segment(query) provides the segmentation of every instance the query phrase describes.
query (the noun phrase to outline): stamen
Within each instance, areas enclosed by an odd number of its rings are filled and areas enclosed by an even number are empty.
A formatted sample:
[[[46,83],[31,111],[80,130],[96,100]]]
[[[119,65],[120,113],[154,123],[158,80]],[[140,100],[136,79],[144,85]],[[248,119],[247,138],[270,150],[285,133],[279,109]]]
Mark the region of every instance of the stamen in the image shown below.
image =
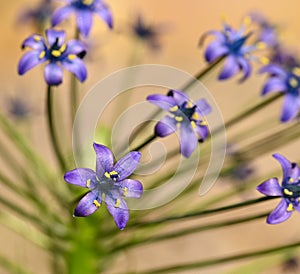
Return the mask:
[[[77,56],[74,54],[69,54],[68,57],[69,60],[74,60]]]
[[[264,65],[266,65],[270,63],[270,62],[269,58],[268,58],[264,56],[265,57],[261,57],[260,60],[260,62]]]
[[[189,100],[186,105],[187,108],[192,108],[193,106],[193,105]]]
[[[66,46],[67,47],[65,43],[60,47],[59,51],[62,53],[66,50]]]
[[[82,0],[82,3],[85,5],[90,5],[95,1],[93,0]]]
[[[126,197],[128,193],[128,189],[129,188],[125,187],[123,189],[123,195]]]
[[[246,26],[249,26],[252,22],[252,20],[250,16],[246,16],[243,20],[243,24]]]
[[[94,200],[93,203],[98,209],[101,205],[97,200]]]
[[[183,117],[179,116],[175,116],[175,120],[178,122],[182,122],[183,121]]]
[[[200,122],[200,125],[203,126],[208,126],[208,125],[207,121],[204,120]]]
[[[119,199],[117,199],[115,205],[116,209],[117,208],[120,206],[121,202],[121,200]]]
[[[43,59],[45,56],[46,52],[44,51],[42,51],[39,55],[39,59]]]
[[[61,56],[61,52],[58,50],[52,50],[51,53],[54,57],[60,57]]]
[[[41,41],[41,37],[37,35],[36,35],[32,38],[37,42]]]
[[[297,76],[300,77],[300,67],[296,67],[292,69],[292,73]]]
[[[105,171],[104,175],[106,178],[110,178],[110,173],[106,172]]]
[[[89,189],[91,185],[91,180],[89,178],[86,182],[86,185]]]
[[[294,210],[293,205],[294,204],[290,203],[287,208],[287,211],[290,212]]]
[[[285,194],[289,196],[292,196],[293,194],[293,192],[288,190],[289,189],[285,189],[283,190],[284,194]]]
[[[194,130],[197,126],[195,122],[196,121],[191,121],[191,125]]]
[[[200,118],[198,113],[196,112],[194,112],[192,116],[192,117],[194,120],[198,120]]]
[[[172,112],[176,112],[179,108],[176,104],[175,106],[169,108],[169,111]]]
[[[289,178],[289,182],[292,183],[294,182],[294,179],[293,178]]]
[[[259,50],[263,50],[267,48],[267,44],[265,42],[259,41],[261,42],[256,43],[256,48]]]
[[[291,87],[296,88],[298,85],[298,81],[295,77],[291,77],[289,80],[289,83]]]

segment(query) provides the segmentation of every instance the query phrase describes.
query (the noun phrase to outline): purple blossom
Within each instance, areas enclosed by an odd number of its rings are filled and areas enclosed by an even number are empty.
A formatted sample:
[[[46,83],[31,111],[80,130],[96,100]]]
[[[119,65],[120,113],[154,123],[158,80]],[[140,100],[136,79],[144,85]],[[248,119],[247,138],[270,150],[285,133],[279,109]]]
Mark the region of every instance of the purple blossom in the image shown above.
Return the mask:
[[[296,163],[292,163],[283,156],[279,154],[274,154],[273,157],[278,160],[282,168],[283,174],[283,179],[280,187],[279,183],[277,178],[272,178],[264,182],[257,187],[257,190],[263,194],[269,196],[275,196],[282,197],[280,202],[277,206],[270,214],[267,219],[267,224],[275,224],[283,222],[289,218],[294,210],[300,211],[300,169]]]
[[[96,14],[105,21],[109,28],[113,27],[112,15],[107,5],[101,0],[65,0],[66,5],[58,9],[53,13],[52,20],[52,25],[55,26],[70,16],[71,13],[75,13],[77,26],[81,34],[85,36],[89,35],[93,22],[93,14]]]
[[[251,34],[252,33],[245,33],[245,28],[244,24],[238,31],[234,29],[225,23],[224,22],[222,31],[210,31],[203,35],[199,43],[202,44],[207,35],[215,35],[215,40],[210,43],[207,47],[205,51],[205,58],[208,63],[212,63],[220,58],[225,58],[225,62],[223,67],[218,77],[219,80],[223,80],[228,79],[234,76],[241,71],[243,72],[243,77],[239,80],[241,82],[247,79],[250,75],[252,70],[250,60],[251,62],[251,52],[262,46],[264,44],[247,45],[246,43]]]
[[[134,151],[129,153],[114,164],[114,158],[112,152],[106,147],[102,145],[94,143],[94,148],[96,155],[96,172],[88,168],[77,168],[66,173],[64,177],[66,182],[86,188],[90,190],[79,202],[74,212],[74,216],[85,217],[95,212],[101,205],[103,198],[109,212],[112,216],[116,224],[119,229],[124,229],[129,219],[129,210],[123,197],[134,198],[140,198],[143,192],[143,186],[139,181],[125,178],[131,175],[138,165],[141,155],[139,152]]]
[[[49,62],[44,69],[44,76],[45,80],[48,85],[58,85],[62,83],[63,73],[62,67],[68,70],[76,76],[81,82],[85,81],[87,75],[87,71],[85,65],[81,59],[86,54],[86,49],[83,43],[77,40],[72,40],[65,44],[65,32],[52,29],[47,29],[46,34],[47,42],[41,35],[35,34],[30,36],[22,43],[22,48],[28,47],[32,49],[24,54],[18,65],[18,73],[21,75],[25,74],[27,71],[42,63],[47,61]]]
[[[155,134],[160,137],[168,136],[177,130],[178,125],[180,129],[180,146],[181,154],[188,158],[197,147],[198,142],[203,142],[207,137],[209,132],[206,121],[201,118],[201,116],[206,115],[211,112],[211,108],[208,104],[205,99],[200,99],[193,104],[187,96],[181,91],[172,90],[168,92],[167,96],[159,94],[151,95],[147,97],[148,101],[169,112],[165,117],[156,124],[155,129]]]
[[[262,91],[262,96],[272,92],[281,92],[285,94],[285,97],[282,110],[281,119],[282,122],[286,122],[290,121],[296,117],[299,111],[300,103],[299,93],[300,83],[300,67],[296,66],[286,69],[281,66],[275,64],[271,64],[264,67],[260,70],[260,73],[269,73],[269,77],[270,76],[264,85]]]

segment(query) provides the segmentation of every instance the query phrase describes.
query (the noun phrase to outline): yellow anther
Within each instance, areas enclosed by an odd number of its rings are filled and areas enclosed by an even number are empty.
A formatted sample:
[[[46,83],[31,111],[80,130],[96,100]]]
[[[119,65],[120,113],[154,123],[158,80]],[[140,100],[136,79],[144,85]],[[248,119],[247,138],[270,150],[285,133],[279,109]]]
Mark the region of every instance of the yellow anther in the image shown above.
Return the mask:
[[[67,47],[65,43],[60,47],[59,51],[62,53],[66,50],[66,46]]]
[[[179,116],[175,116],[175,120],[178,122],[182,122],[183,121],[183,117]]]
[[[60,57],[61,56],[61,52],[58,50],[52,50],[51,53],[54,57]]]
[[[194,120],[198,120],[200,118],[198,113],[196,112],[194,112],[192,116],[192,117]]]
[[[97,200],[94,200],[93,203],[98,209],[101,205]]]
[[[298,81],[295,77],[291,77],[289,80],[289,83],[291,87],[296,88],[298,85]]]
[[[298,199],[298,202],[300,202],[300,196]]]
[[[293,192],[288,190],[289,189],[285,189],[283,190],[284,194],[285,194],[289,196],[292,196],[293,194]]]
[[[37,42],[41,41],[41,37],[38,35],[36,35],[32,38]]]
[[[46,52],[44,51],[42,51],[39,55],[39,59],[43,59],[45,56]]]
[[[222,14],[221,17],[222,22],[224,22],[224,24],[227,20],[227,16],[228,18],[227,14]]]
[[[300,77],[300,67],[296,67],[292,69],[292,73],[297,76]]]
[[[200,124],[202,126],[208,126],[208,125],[207,121],[201,121]]]
[[[117,208],[120,206],[121,202],[121,200],[119,199],[117,199],[115,205],[116,209]]]
[[[105,177],[110,178],[110,173],[106,172],[104,174]]]
[[[129,188],[125,187],[123,189],[123,195],[126,197],[128,193],[128,189]]]
[[[118,172],[114,171],[112,171],[108,174],[113,175],[118,175]]]
[[[85,5],[90,5],[95,1],[93,0],[82,0],[82,3]]]
[[[287,208],[287,211],[290,212],[294,210],[293,204],[291,203],[290,203]]]
[[[77,57],[75,54],[69,54],[68,57],[68,59],[73,60]]]
[[[260,60],[261,63],[265,65],[269,64],[270,62],[269,58],[265,57],[261,57]]]
[[[289,178],[289,182],[292,183],[294,182],[294,179],[293,178]]]
[[[169,109],[170,112],[175,112],[180,108],[176,105],[170,108]]]
[[[91,185],[91,180],[89,178],[86,182],[86,185],[89,189]]]
[[[243,24],[246,26],[249,26],[252,22],[252,20],[250,16],[246,16],[243,20]]]
[[[186,107],[188,108],[192,108],[193,106],[193,104],[189,101],[188,103],[187,101]]]
[[[256,43],[256,48],[260,50],[263,50],[267,48],[267,44],[265,42],[259,41],[261,42]]]
[[[191,125],[194,130],[197,126],[195,122],[196,121],[191,121]]]

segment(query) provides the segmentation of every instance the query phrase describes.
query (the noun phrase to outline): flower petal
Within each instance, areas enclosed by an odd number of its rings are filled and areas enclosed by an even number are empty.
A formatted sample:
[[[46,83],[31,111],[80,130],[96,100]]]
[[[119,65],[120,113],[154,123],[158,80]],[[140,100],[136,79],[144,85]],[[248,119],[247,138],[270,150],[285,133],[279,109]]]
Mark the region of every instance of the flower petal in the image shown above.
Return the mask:
[[[199,140],[197,141],[202,142],[208,137],[209,133],[209,130],[207,126],[201,126],[197,125],[195,129],[194,129],[195,131],[198,135],[199,136]]]
[[[250,75],[252,71],[252,68],[249,61],[244,58],[240,57],[239,59],[238,57],[238,63],[240,67],[240,68],[244,73],[243,77],[239,80],[240,83],[246,80]]]
[[[175,90],[171,90],[168,92],[168,96],[172,96],[174,99],[177,105],[181,106],[183,104],[189,101],[190,101],[190,100],[186,94],[181,91]]]
[[[165,116],[162,120],[157,123],[155,127],[155,135],[159,136],[160,137],[164,137],[169,135],[176,131],[177,128],[176,127],[177,122],[172,118],[169,116]]]
[[[82,42],[78,40],[69,40],[67,44],[67,48],[66,53],[69,54],[73,54],[77,55],[78,54],[82,54],[82,53],[87,51],[87,46]]]
[[[259,73],[268,73],[274,76],[276,76],[285,77],[287,73],[286,72],[282,67],[278,65],[270,64],[271,65],[267,65],[263,67],[259,70]]]
[[[197,137],[191,125],[188,121],[185,121],[181,123],[180,132],[180,150],[182,155],[188,158],[189,157],[190,157],[193,152],[197,147],[198,141]]]
[[[90,191],[80,200],[76,208],[75,207],[74,216],[77,217],[85,217],[95,212],[100,206],[102,202],[100,193]]]
[[[131,175],[136,168],[138,164],[141,157],[141,153],[136,151],[134,151],[129,153],[123,157],[117,162],[113,168],[113,170],[117,172],[119,175],[118,180],[116,181],[121,181],[125,179],[130,175]]]
[[[118,197],[118,201],[119,203],[116,202],[117,200],[110,196],[111,195],[106,195],[105,197],[105,201],[107,208],[109,212],[112,216],[118,228],[121,230],[125,228],[127,223],[129,219],[129,211],[126,203],[123,199],[119,198]]]
[[[49,45],[51,46],[55,44],[57,41],[57,45],[59,46],[62,46],[65,40],[66,35],[65,31],[60,31],[52,29],[47,29],[46,31],[46,35]],[[58,42],[57,40],[58,38]]]
[[[239,70],[239,66],[237,61],[235,57],[231,56],[228,56],[226,59],[225,63],[221,72],[219,75],[218,79],[220,80],[224,80],[230,78],[236,74],[237,74]]]
[[[100,144],[94,143],[93,145],[96,155],[96,172],[98,177],[102,177],[105,172],[107,171],[111,171],[113,167],[114,161],[114,157],[111,151],[108,147],[105,146]]]
[[[221,57],[227,54],[228,52],[228,48],[227,48],[218,41],[213,41],[215,42],[210,43],[206,49],[205,54],[205,60],[210,63],[216,60],[216,59]]]
[[[176,103],[173,97],[169,96],[167,96],[159,94],[155,94],[153,95],[149,95],[146,100],[165,110],[169,111],[169,109],[176,105]]]
[[[22,48],[28,47],[34,49],[34,50],[38,50],[40,52],[44,50],[45,50],[46,47],[44,39],[41,35],[35,34],[30,36],[26,39],[24,41],[22,44]]]
[[[77,77],[80,82],[84,82],[86,80],[87,76],[87,71],[86,67],[84,63],[80,58],[76,57],[76,58],[71,60],[69,59],[68,58],[63,61],[62,62],[63,67],[67,69],[67,70],[71,72]]]
[[[268,79],[264,86],[262,91],[262,95],[265,95],[271,92],[281,92],[287,90],[287,87],[284,81],[284,80],[281,79],[277,77],[272,77]]]
[[[63,72],[62,68],[55,63],[54,62],[50,62],[52,63],[47,64],[44,69],[44,77],[48,85],[58,85],[62,83]]]
[[[142,196],[143,190],[143,186],[140,181],[130,179],[126,179],[124,180],[119,182],[118,185],[121,187],[120,192],[122,193],[119,193],[125,197],[132,198],[139,198]]]
[[[40,58],[39,57],[41,53],[41,52],[34,50],[33,50],[24,54],[22,58],[20,60],[18,66],[18,73],[21,75],[25,74],[27,71],[31,69],[40,64],[46,60],[46,57]]]
[[[273,154],[272,156],[281,164],[283,175],[283,179],[285,179],[289,177],[290,177],[290,176],[292,169],[292,163],[290,161],[280,154]]]
[[[93,186],[88,184],[92,183],[92,179],[96,179],[96,175],[94,171],[90,169],[86,168],[76,168],[76,169],[66,172],[64,176],[64,180],[68,183],[76,185],[87,188],[93,188]]]
[[[108,7],[108,6],[103,3],[101,3],[101,6],[100,6],[95,9],[95,13],[101,18],[105,21],[109,28],[113,28],[113,22],[112,15]]]
[[[259,185],[256,189],[263,194],[269,196],[282,196],[282,191],[277,178],[272,178],[268,180]]]
[[[282,110],[281,118],[281,122],[287,122],[293,119],[297,116],[299,109],[299,105],[298,96],[296,95],[291,94],[287,93],[285,96],[285,97]]]
[[[51,21],[53,27],[57,25],[63,21],[68,17],[69,17],[72,12],[74,12],[74,8],[71,6],[68,5],[63,7],[56,9],[53,13]]]
[[[88,36],[92,26],[93,22],[93,15],[91,11],[89,10],[77,10],[76,13],[76,19],[78,28],[81,34],[85,36]]]
[[[209,114],[212,110],[211,106],[210,106],[206,100],[207,99],[202,98],[202,99],[196,101],[195,104],[197,106],[196,111],[200,116],[203,116]]]
[[[289,218],[292,214],[292,211],[287,211],[287,206],[288,208],[287,202],[284,200],[286,199],[282,199],[275,209],[273,210],[267,218],[267,223],[270,224],[277,224],[283,222]]]

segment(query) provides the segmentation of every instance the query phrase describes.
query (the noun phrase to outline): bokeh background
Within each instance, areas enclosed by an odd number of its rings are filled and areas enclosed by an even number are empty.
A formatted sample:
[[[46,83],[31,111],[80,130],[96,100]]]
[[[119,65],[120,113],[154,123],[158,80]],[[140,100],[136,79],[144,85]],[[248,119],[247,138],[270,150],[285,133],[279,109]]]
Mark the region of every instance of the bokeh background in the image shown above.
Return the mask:
[[[220,29],[223,18],[231,25],[238,27],[246,15],[252,11],[262,12],[273,22],[278,24],[282,41],[289,47],[299,48],[300,25],[299,16],[300,3],[296,0],[282,1],[275,0],[239,1],[234,0],[218,1],[189,0],[185,1],[157,0],[129,0],[125,1],[107,0],[114,17],[115,27],[113,31],[108,31],[102,21],[95,18],[89,42],[92,50],[86,57],[89,74],[87,81],[81,86],[82,98],[92,86],[111,73],[131,65],[142,64],[160,64],[172,66],[194,75],[204,66],[203,49],[198,46],[200,36],[207,30]],[[117,273],[123,270],[137,271],[151,267],[157,267],[170,264],[194,261],[232,254],[236,254],[266,247],[270,245],[282,244],[299,239],[300,219],[296,212],[290,221],[273,227],[260,220],[242,225],[195,234],[177,239],[125,251],[116,260],[107,273]],[[15,125],[24,131],[51,165],[54,161],[47,143],[48,138],[44,115],[44,101],[47,94],[40,67],[29,72],[23,77],[17,76],[17,63],[22,54],[20,47],[22,40],[32,33],[33,29],[31,24],[20,23],[19,16],[25,9],[35,6],[39,1],[22,0],[0,1],[1,35],[0,51],[1,59],[0,67],[1,87],[0,100],[2,112],[9,114],[10,99],[19,97],[29,106],[31,119],[24,121],[15,120]],[[239,85],[236,78],[223,82],[217,82],[214,73],[203,82],[213,95],[221,110],[225,121],[260,99],[260,91],[264,78],[254,70],[253,76],[243,84]],[[35,273],[50,273],[50,259],[47,253],[41,250],[4,226],[0,224],[1,252],[29,267]],[[291,255],[298,258],[299,251],[285,257],[277,255],[242,261],[204,269],[198,272],[194,270],[183,273],[244,273],[241,267],[252,264],[252,273],[300,273],[300,268],[287,268],[283,261]],[[162,33],[160,37],[161,48],[154,51],[145,44],[138,42],[132,33],[131,26],[138,13],[142,14],[147,23],[161,26]],[[263,178],[272,170],[279,171],[277,162],[271,158],[271,153],[280,152],[293,161],[299,161],[299,142],[295,141],[277,149],[277,150],[253,160],[251,164],[257,174]],[[261,113],[244,123],[227,135],[230,142],[241,129],[254,125],[267,117],[272,118],[271,126],[279,126],[279,117],[281,102],[277,102],[268,109],[267,113]],[[208,199],[232,187],[232,179],[219,179],[214,188],[203,197],[195,196],[194,199]],[[231,216],[228,213],[214,217],[183,222],[179,226],[186,227]],[[236,197],[235,202],[250,197],[259,197],[259,194],[251,190],[248,194]],[[65,101],[64,85],[57,89],[57,100]],[[272,208],[277,202],[271,202],[251,208],[248,212],[260,210],[262,206]],[[70,30],[69,37],[73,36],[72,29],[74,21],[68,20],[62,25]],[[69,75],[65,72],[65,84],[68,84]],[[244,212],[238,210],[234,214],[243,216]],[[1,268],[0,273],[6,273]],[[294,266],[298,264],[295,260]]]

